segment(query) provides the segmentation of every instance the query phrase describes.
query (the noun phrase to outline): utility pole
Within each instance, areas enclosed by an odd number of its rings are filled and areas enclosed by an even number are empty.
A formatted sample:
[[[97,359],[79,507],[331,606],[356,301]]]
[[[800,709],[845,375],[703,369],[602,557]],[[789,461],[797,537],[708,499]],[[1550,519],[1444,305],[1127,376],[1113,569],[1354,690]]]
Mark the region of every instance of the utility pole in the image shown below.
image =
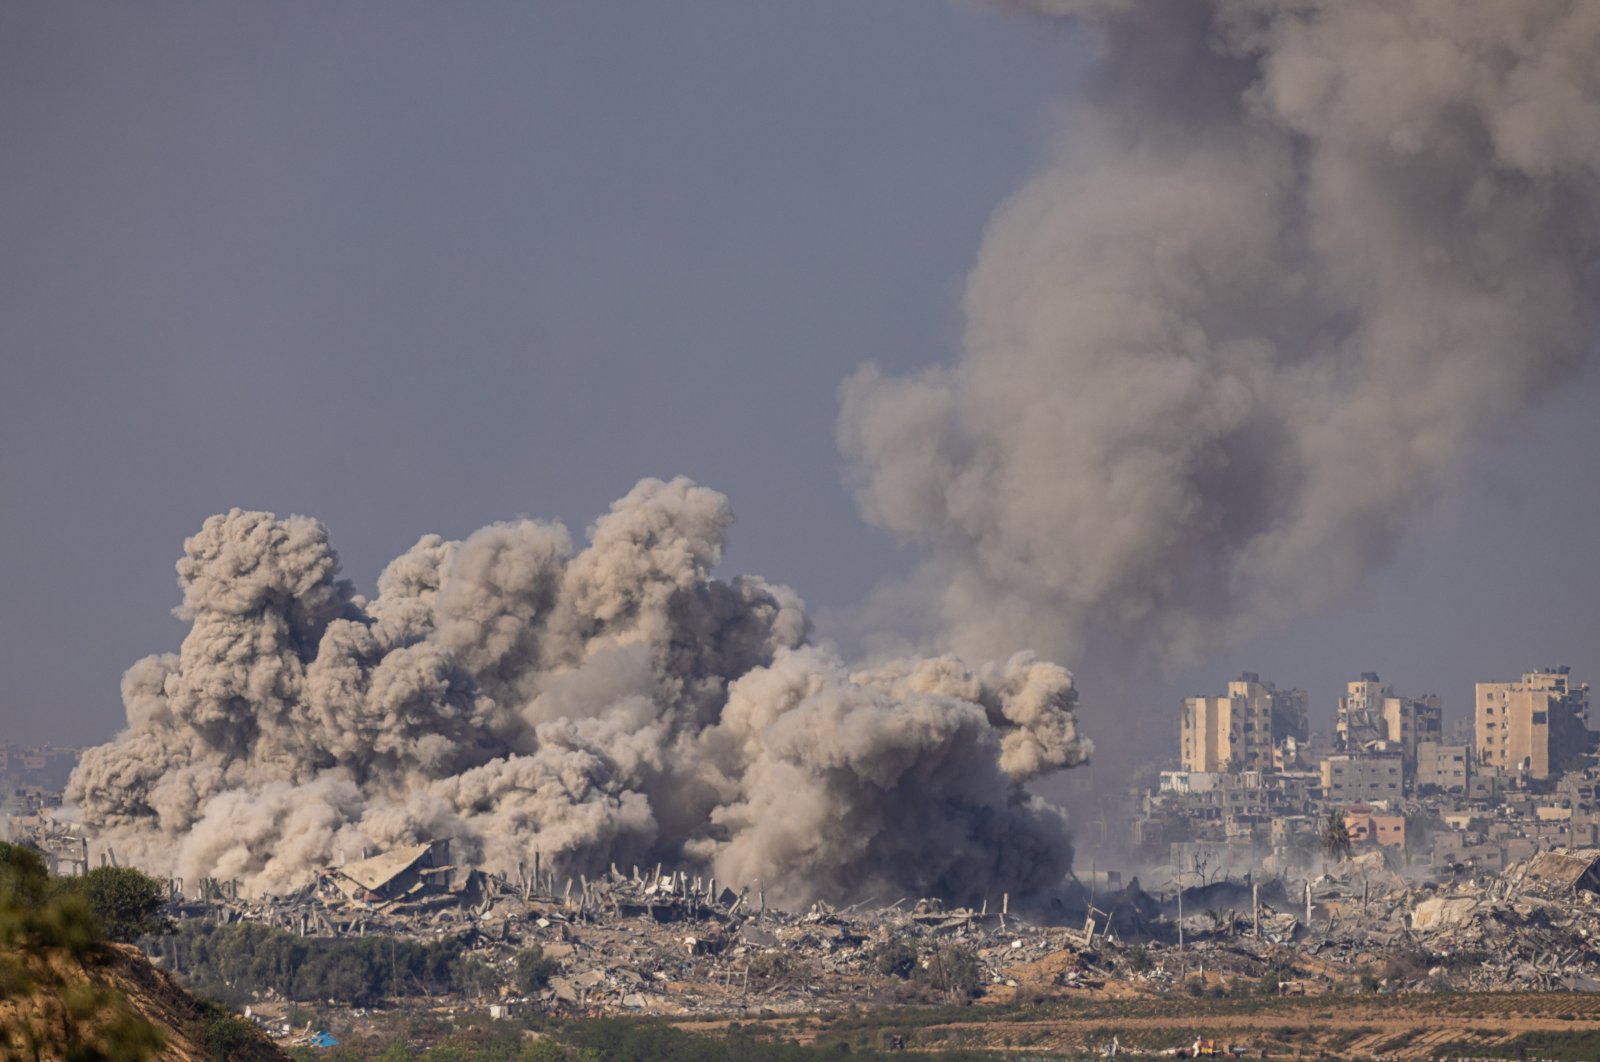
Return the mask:
[[[1182,884],[1180,872],[1178,884],[1178,946],[1180,951],[1184,950],[1183,900],[1183,896],[1184,888]]]

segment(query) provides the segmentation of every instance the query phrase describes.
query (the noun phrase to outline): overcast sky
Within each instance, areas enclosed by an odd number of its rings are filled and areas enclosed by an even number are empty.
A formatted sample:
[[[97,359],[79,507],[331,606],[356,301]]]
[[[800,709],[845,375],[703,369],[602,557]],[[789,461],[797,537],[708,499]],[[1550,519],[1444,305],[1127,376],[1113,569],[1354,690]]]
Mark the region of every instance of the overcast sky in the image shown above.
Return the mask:
[[[901,370],[951,359],[959,336],[961,286],[991,212],[1039,165],[1082,62],[1078,44],[1058,28],[937,0],[590,4],[68,4],[30,1],[0,5],[0,726],[0,741],[104,741],[119,727],[118,676],[137,656],[178,646],[173,561],[206,515],[234,506],[313,514],[328,524],[349,576],[368,591],[384,563],[428,531],[454,536],[517,514],[562,519],[578,531],[641,476],[687,474],[730,495],[739,519],[725,567],[793,584],[827,622],[917,559],[862,523],[838,474],[836,386],[862,360]],[[1357,600],[1172,674],[1132,684],[1075,660],[1091,731],[1138,709],[1161,753],[1174,743],[1177,696],[1215,690],[1241,668],[1308,690],[1322,726],[1344,679],[1376,669],[1407,693],[1439,692],[1451,715],[1465,711],[1473,684],[1564,661],[1585,681],[1600,677],[1596,527],[1600,525],[1600,376],[1591,371],[1531,417],[1507,424]]]

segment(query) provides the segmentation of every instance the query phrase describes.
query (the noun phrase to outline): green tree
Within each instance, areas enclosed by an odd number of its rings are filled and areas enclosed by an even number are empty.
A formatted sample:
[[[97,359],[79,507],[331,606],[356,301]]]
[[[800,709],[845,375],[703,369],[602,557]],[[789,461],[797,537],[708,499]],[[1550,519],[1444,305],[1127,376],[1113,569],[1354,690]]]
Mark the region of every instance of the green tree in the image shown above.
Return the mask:
[[[131,943],[143,937],[172,931],[172,922],[161,913],[167,902],[166,888],[162,883],[131,867],[103,866],[92,870],[80,878],[68,879],[70,891],[82,896],[100,922],[106,936],[113,941]]]
[[[1350,857],[1352,849],[1352,842],[1342,808],[1334,808],[1329,813],[1321,832],[1320,847],[1327,856],[1340,862]]]
[[[49,884],[49,874],[42,857],[36,852],[23,846],[0,842],[0,902],[10,901],[17,904],[33,906],[41,901]]]

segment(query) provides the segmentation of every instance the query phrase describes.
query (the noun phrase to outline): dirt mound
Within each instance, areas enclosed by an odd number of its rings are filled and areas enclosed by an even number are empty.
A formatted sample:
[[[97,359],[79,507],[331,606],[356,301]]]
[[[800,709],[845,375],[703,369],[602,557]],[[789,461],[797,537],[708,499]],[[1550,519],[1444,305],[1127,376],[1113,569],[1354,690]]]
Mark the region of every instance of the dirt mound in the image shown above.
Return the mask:
[[[279,1062],[288,1058],[252,1026],[188,994],[132,946],[99,943],[79,949],[0,949],[0,1062],[25,1059],[58,1060],[75,1057],[157,1058],[193,1062],[223,1058],[245,1062]]]

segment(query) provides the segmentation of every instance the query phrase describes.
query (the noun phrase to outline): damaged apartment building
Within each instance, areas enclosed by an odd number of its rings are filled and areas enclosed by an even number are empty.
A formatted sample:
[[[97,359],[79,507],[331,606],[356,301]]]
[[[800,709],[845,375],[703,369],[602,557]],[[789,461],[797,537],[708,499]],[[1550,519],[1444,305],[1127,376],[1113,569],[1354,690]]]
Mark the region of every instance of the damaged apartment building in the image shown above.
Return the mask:
[[[1304,691],[1282,690],[1249,671],[1231,682],[1223,695],[1189,697],[1182,704],[1177,768],[1161,771],[1158,786],[1143,793],[1131,838],[1146,859],[1159,858],[1180,871],[1250,865],[1284,868],[1314,859],[1332,814],[1342,815],[1352,845],[1384,851],[1395,865],[1499,868],[1551,847],[1600,845],[1600,770],[1594,766],[1595,738],[1587,723],[1588,686],[1572,682],[1568,667],[1525,673],[1518,682],[1478,683],[1473,714],[1447,736],[1439,696],[1405,697],[1373,672],[1362,673],[1339,698],[1332,737],[1325,745],[1312,740]]]

